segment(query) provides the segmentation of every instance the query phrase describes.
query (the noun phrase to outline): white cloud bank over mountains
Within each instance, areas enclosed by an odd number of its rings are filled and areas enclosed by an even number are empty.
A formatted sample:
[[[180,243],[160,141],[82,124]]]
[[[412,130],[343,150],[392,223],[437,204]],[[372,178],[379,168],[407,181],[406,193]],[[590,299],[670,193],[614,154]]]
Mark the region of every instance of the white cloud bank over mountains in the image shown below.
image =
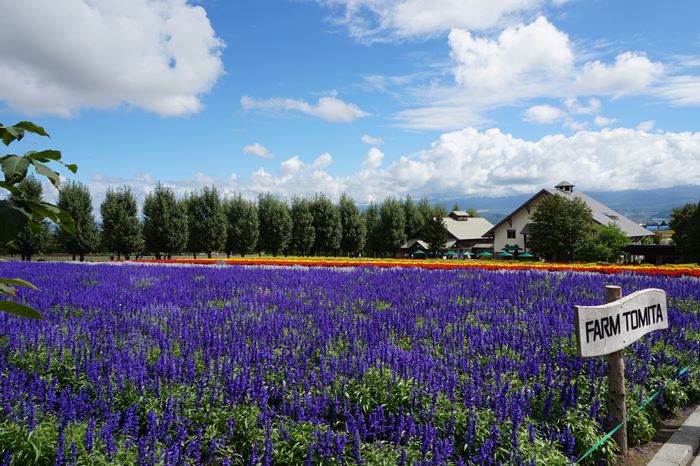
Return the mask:
[[[326,170],[332,163],[332,155],[325,153],[306,164],[298,155],[282,161],[276,174],[260,168],[244,179],[233,173],[225,179],[198,174],[192,180],[164,181],[181,194],[214,182],[224,195],[240,193],[252,198],[263,192],[271,192],[286,197],[295,195],[308,196],[320,191],[336,199],[345,191],[359,202],[406,195],[451,198],[481,195],[494,196],[533,192],[542,187],[550,187],[565,179],[588,191],[662,188],[688,184],[700,184],[700,133],[650,133],[639,130],[622,128],[597,131],[580,131],[570,136],[558,135],[547,136],[537,141],[526,141],[494,129],[482,131],[469,127],[462,130],[443,134],[427,149],[385,164],[385,154],[375,147],[370,149],[354,174],[347,176],[331,176]],[[150,175],[140,175],[136,180],[92,179],[90,186],[98,202],[109,184],[130,184],[141,197],[154,188],[156,181]],[[650,127],[649,122],[642,122],[642,126]]]
[[[176,116],[198,112],[202,107],[200,95],[207,92],[224,72],[220,53],[225,44],[217,37],[203,8],[189,4],[186,0],[23,0],[2,2],[0,22],[0,99],[11,108],[27,114],[52,114],[69,117],[82,108],[109,108],[124,104],[167,116]]]

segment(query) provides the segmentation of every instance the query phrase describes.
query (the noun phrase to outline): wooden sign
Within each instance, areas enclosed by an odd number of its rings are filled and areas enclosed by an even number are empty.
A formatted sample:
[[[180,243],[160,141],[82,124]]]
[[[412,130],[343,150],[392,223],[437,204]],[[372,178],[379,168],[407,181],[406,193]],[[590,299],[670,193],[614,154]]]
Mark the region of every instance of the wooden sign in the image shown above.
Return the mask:
[[[575,319],[578,353],[580,357],[591,357],[605,355],[621,350],[651,331],[668,328],[667,308],[665,291],[658,289],[644,289],[609,303],[597,306],[575,306]]]

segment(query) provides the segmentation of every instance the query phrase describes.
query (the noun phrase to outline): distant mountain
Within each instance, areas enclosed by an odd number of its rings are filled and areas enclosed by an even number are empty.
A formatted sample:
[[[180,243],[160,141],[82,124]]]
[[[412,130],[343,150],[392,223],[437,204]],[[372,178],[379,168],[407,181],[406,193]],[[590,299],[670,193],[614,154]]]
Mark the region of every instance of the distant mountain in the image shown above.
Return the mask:
[[[668,221],[673,208],[680,207],[688,203],[698,203],[700,199],[700,185],[686,185],[669,188],[646,190],[601,191],[599,192],[585,191],[590,196],[635,221],[641,223],[664,220]],[[484,217],[493,223],[497,223],[530,198],[534,193],[527,195],[519,195],[500,197],[471,197],[459,199],[450,199],[434,200],[443,203],[448,210],[456,203],[463,209],[474,208]]]

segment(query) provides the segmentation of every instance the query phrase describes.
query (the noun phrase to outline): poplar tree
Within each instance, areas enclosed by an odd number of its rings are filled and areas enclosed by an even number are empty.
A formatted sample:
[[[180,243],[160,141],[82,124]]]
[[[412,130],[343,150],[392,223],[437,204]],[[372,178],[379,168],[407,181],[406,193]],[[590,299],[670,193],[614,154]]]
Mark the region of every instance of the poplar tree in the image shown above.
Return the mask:
[[[103,241],[105,248],[111,253],[115,253],[118,260],[123,255],[127,261],[133,252],[139,252],[143,246],[143,242],[140,225],[137,216],[138,212],[136,200],[129,186],[123,186],[118,188],[108,188],[103,202],[100,207],[103,231]]]
[[[403,203],[405,218],[405,233],[408,238],[414,238],[421,229],[425,223],[426,219],[418,208],[414,203],[410,195],[407,195]]]
[[[79,182],[69,182],[59,190],[57,206],[64,211],[70,214],[73,219],[75,229],[74,234],[69,234],[62,230],[58,231],[57,238],[60,248],[72,255],[74,261],[78,255],[80,261],[84,261],[85,255],[98,249],[100,239],[93,213],[93,205],[91,195],[87,187]]]
[[[232,254],[238,254],[242,257],[254,250],[257,245],[259,238],[259,223],[258,214],[255,202],[246,199],[239,194],[229,200],[224,201],[224,210],[227,220],[227,229],[226,252],[228,257]]]
[[[359,255],[365,247],[367,232],[365,221],[354,201],[344,193],[340,197],[338,208],[340,216],[342,234],[341,243],[341,250],[346,254],[353,256]]]
[[[373,256],[381,255],[382,244],[382,234],[380,220],[379,208],[376,203],[370,202],[363,214],[366,228],[366,241],[365,248],[366,254]]]
[[[311,212],[311,202],[306,199],[295,197],[292,201],[290,212],[293,225],[290,242],[290,249],[299,255],[305,256],[309,254],[314,245],[316,237],[314,223],[314,218]]]
[[[188,220],[186,206],[177,200],[174,191],[170,188],[158,183],[154,191],[146,196],[143,206],[143,215],[144,219],[143,232],[146,250],[154,253],[157,259],[161,259],[161,254],[170,259],[172,255],[185,249],[188,238]]]
[[[287,204],[269,193],[264,194],[260,194],[258,202],[258,215],[260,227],[260,237],[258,250],[264,250],[265,252],[276,256],[286,250],[289,244],[293,225]]]
[[[405,231],[405,215],[402,203],[392,197],[385,199],[380,208],[380,228],[383,236],[382,241],[382,253],[393,256],[398,249],[406,242],[407,238]]]
[[[340,247],[340,243],[342,236],[340,214],[329,198],[323,194],[317,194],[311,202],[310,206],[315,234],[315,239],[313,249],[314,254],[323,254],[336,253]]]
[[[192,252],[195,259],[198,252],[202,251],[206,253],[208,258],[212,257],[212,252],[223,250],[226,242],[227,226],[227,221],[217,187],[204,187],[201,193],[194,193],[187,199],[187,211],[189,230],[188,248]]]

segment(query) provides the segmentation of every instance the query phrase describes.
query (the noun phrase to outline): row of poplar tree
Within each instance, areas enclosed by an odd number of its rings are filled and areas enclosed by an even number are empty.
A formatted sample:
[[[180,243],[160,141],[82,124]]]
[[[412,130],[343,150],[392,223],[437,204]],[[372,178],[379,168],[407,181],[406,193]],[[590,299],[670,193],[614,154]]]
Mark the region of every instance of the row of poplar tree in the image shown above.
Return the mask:
[[[71,214],[75,224],[75,233],[71,236],[60,230],[52,231],[47,223],[39,229],[25,229],[15,241],[24,261],[41,252],[64,252],[82,260],[90,253],[106,253],[115,257],[128,259],[133,255],[150,255],[160,259],[183,253],[212,255],[223,252],[228,256],[254,253],[303,255],[392,256],[405,241],[417,234],[426,223],[448,215],[443,205],[432,206],[425,198],[415,203],[409,195],[404,199],[388,198],[379,204],[371,202],[362,213],[351,198],[343,194],[336,205],[324,194],[318,194],[311,199],[294,197],[290,202],[268,193],[260,195],[256,201],[245,198],[240,194],[224,199],[213,185],[179,199],[171,188],[160,184],[146,196],[140,213],[134,194],[128,186],[109,188],[99,210],[103,222],[98,226],[93,214],[93,205],[89,189],[80,182],[67,182],[59,192],[57,206]],[[41,200],[43,187],[36,179],[27,178],[20,187],[27,198]]]

